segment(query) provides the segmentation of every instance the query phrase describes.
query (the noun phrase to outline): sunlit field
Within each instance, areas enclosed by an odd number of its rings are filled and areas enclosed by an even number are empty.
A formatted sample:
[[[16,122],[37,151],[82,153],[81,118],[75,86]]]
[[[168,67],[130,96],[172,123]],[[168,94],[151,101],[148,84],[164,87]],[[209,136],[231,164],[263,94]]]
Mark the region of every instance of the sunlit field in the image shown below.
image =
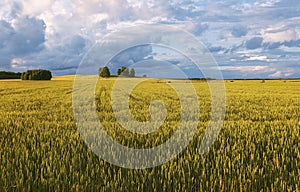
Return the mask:
[[[75,124],[72,103],[73,76],[54,77],[52,81],[36,81],[4,80],[0,81],[0,191],[300,191],[300,137],[299,106],[300,80],[247,80],[225,81],[227,101],[226,115],[223,128],[211,148],[201,156],[198,152],[206,127],[210,121],[211,109],[211,97],[207,83],[203,81],[193,81],[200,105],[200,111],[197,131],[187,148],[175,158],[160,166],[144,169],[125,169],[106,162],[92,152],[81,137]],[[95,102],[99,119],[111,137],[122,145],[134,148],[149,148],[160,145],[170,138],[176,129],[180,118],[180,101],[168,83],[176,83],[184,85],[185,81],[174,81],[168,82],[163,80],[149,79],[137,86],[131,93],[129,102],[132,115],[140,122],[146,121],[150,119],[149,106],[152,100],[159,100],[163,101],[168,111],[166,118],[161,128],[151,134],[143,135],[135,134],[125,130],[116,122],[110,103],[110,92],[115,82],[113,78],[99,81],[95,95]]]

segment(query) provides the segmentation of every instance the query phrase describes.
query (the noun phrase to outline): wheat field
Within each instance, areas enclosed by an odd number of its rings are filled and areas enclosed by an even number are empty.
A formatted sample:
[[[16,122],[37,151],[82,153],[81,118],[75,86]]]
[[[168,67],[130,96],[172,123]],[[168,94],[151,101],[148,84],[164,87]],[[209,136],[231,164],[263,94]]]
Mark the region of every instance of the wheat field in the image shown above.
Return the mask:
[[[300,191],[300,143],[299,102],[300,80],[267,80],[263,83],[259,80],[237,80],[233,82],[225,81],[227,99],[226,114],[222,130],[211,148],[201,156],[198,152],[202,138],[210,119],[211,111],[211,97],[207,83],[203,81],[193,81],[201,110],[197,123],[197,131],[189,145],[176,157],[164,164],[156,167],[144,169],[127,169],[116,166],[99,158],[86,144],[80,135],[75,124],[72,106],[72,93],[74,76],[55,77],[52,81],[0,81],[0,191]],[[150,116],[148,108],[151,101],[158,99],[163,101],[168,111],[165,121],[160,129],[150,134],[140,135],[124,130],[116,120],[110,104],[110,92],[116,79],[106,79],[99,82],[95,94],[95,101],[99,119],[107,132],[114,140],[125,146],[133,148],[149,148],[160,145],[166,141],[175,132],[180,116],[180,104],[175,93],[168,84],[163,81],[149,79],[137,86],[131,93],[129,102],[131,112],[136,119],[141,122],[149,120]]]

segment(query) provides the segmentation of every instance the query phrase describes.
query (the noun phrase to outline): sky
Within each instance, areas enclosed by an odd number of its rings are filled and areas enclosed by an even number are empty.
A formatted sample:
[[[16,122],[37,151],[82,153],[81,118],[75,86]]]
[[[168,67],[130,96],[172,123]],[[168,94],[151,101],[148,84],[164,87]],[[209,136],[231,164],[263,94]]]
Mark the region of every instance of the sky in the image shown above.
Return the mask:
[[[295,78],[300,77],[300,0],[218,0],[212,1],[202,0],[78,0],[3,0],[0,3],[0,70],[20,72],[39,68],[51,70],[54,75],[60,75],[75,74],[79,65],[87,53],[95,43],[100,41],[109,34],[127,27],[144,24],[163,24],[177,27],[194,35],[198,41],[202,42],[212,54],[220,68],[224,78]],[[128,49],[111,60],[119,65],[153,59],[164,60],[179,66],[187,66],[182,63],[189,61],[174,57],[178,54],[171,55],[168,50],[146,46]],[[192,74],[194,70],[187,68],[183,71]]]

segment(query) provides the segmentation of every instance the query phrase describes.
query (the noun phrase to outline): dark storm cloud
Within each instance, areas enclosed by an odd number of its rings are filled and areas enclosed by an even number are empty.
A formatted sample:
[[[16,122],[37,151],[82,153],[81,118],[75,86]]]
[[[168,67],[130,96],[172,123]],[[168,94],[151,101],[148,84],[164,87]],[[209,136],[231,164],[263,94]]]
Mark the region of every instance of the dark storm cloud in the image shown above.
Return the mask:
[[[231,34],[235,37],[241,37],[247,35],[248,31],[248,29],[246,27],[242,26],[238,25],[240,26],[237,26],[233,27]]]
[[[176,64],[174,65],[180,64],[181,61],[177,60],[169,60],[165,61],[168,62],[172,64]]]
[[[256,49],[261,47],[262,46],[263,38],[261,37],[254,37],[251,39],[246,41],[245,44],[246,48],[249,49]]]
[[[129,66],[135,63],[146,60],[152,59],[152,46],[150,45],[143,45],[139,46],[133,47],[123,51],[112,58],[112,59],[109,64],[113,69],[114,70],[118,70],[116,69],[122,66]]]
[[[3,20],[0,20],[0,49],[6,46],[10,39],[13,35],[14,34],[14,30],[12,26],[7,22]]]
[[[299,49],[300,45],[300,39],[296,40],[286,41],[282,44],[288,47],[298,47]]]
[[[88,49],[90,42],[86,40],[86,39],[79,35],[74,35],[63,41],[65,42],[51,48],[45,49],[27,58],[32,61],[31,65],[35,68],[46,68],[52,70],[55,76],[56,75],[71,74],[75,74],[76,70]]]
[[[10,19],[18,17],[20,13],[21,13],[23,9],[23,5],[19,2],[15,2],[15,0],[12,4],[9,16],[10,18]]]
[[[265,43],[264,46],[266,49],[270,49],[270,50],[278,48],[283,44],[280,42],[276,42],[274,43]]]
[[[86,40],[82,37],[78,35],[75,35],[75,36],[71,38],[71,40],[67,43],[66,47],[67,51],[71,54],[77,54],[77,55],[81,53],[83,48],[86,46]]]
[[[208,24],[204,24],[198,23],[200,24],[196,24],[194,29],[191,31],[194,35],[199,36],[205,31],[208,30],[209,26]]]
[[[20,58],[24,61],[29,58],[34,60],[38,58],[31,58],[31,54],[36,54],[44,49],[45,36],[45,32],[46,26],[43,20],[38,19],[34,18],[25,17],[16,19],[13,25],[7,21],[1,20],[0,23],[0,66],[4,69],[11,70],[12,66],[12,60],[15,58]],[[22,68],[24,63],[19,64],[14,62],[14,65]],[[33,61],[26,64],[32,66],[37,61]]]
[[[210,52],[216,52],[225,51],[226,49],[226,48],[219,46],[212,46],[214,47],[210,47],[208,48]]]
[[[299,49],[300,45],[300,39],[296,40],[295,40],[280,42],[265,43],[262,45],[266,48],[264,49],[270,49],[270,50],[279,48],[280,46],[293,47],[298,47]]]
[[[45,41],[45,28],[46,28],[45,24],[42,20],[31,18],[26,17],[18,21],[15,28],[15,31],[8,45],[8,47],[11,51],[12,54],[17,55],[17,56],[39,51],[43,48],[42,45]]]
[[[42,20],[31,18],[26,17],[17,21],[14,28],[8,22],[4,21],[0,21],[0,28],[1,26],[0,37],[1,42],[0,45],[0,53],[4,54],[5,53],[7,57],[17,57],[32,53],[37,52],[43,49],[43,44],[45,41],[45,24]]]
[[[7,70],[11,68],[10,64],[11,62],[11,58],[8,58],[10,57],[0,55],[0,71],[3,70]]]

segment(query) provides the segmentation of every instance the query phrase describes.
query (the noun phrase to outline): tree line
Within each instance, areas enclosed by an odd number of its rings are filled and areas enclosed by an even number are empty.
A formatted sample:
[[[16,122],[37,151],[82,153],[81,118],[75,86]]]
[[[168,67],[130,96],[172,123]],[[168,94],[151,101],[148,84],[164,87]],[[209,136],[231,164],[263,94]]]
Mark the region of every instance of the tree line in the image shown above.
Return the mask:
[[[14,72],[0,71],[0,79],[19,79],[21,78],[21,74],[23,73],[18,72],[16,73]]]
[[[133,77],[137,76],[135,74],[135,69],[133,68],[130,69],[124,66],[123,66],[117,70],[117,76],[124,77]],[[107,78],[112,76],[110,72],[110,70],[106,65],[105,67],[99,68],[99,73],[98,73],[100,77]]]
[[[52,76],[52,75],[51,71],[47,70],[39,69],[35,70],[26,70],[28,71],[21,73],[19,72],[15,73],[17,72],[0,71],[0,79],[14,79],[31,80],[51,80]]]

